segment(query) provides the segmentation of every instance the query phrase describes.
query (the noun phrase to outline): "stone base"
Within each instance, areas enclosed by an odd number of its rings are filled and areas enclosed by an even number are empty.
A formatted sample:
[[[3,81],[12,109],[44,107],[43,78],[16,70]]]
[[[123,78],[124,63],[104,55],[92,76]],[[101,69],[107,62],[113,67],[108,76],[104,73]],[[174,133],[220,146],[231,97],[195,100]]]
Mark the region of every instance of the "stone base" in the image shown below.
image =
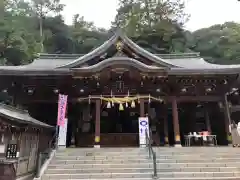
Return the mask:
[[[180,144],[175,144],[174,147],[182,147],[182,145]]]
[[[66,146],[63,146],[59,145],[57,149],[61,150],[66,149]]]
[[[94,148],[100,148],[100,145],[94,145]]]
[[[140,148],[143,148],[148,147],[144,144],[139,145]]]

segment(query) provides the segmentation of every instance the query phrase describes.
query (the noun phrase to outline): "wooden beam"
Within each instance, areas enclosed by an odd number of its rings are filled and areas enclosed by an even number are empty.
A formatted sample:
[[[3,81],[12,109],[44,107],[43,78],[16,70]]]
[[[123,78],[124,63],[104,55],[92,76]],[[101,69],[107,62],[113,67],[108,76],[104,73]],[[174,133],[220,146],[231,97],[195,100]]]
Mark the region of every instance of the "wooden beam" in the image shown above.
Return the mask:
[[[176,97],[176,101],[179,102],[215,102],[223,100],[224,99],[220,96],[179,96],[181,97]],[[35,99],[34,97],[32,100],[30,96],[25,102],[21,102],[24,103],[34,103],[32,102],[39,103],[57,103],[58,99],[57,98],[47,99]],[[167,102],[167,103],[172,102],[173,96],[160,96],[155,98],[160,98]],[[79,102],[77,97],[73,97],[75,98],[69,98],[68,102]],[[86,101],[88,101],[88,97],[85,98],[87,98]],[[148,99],[147,99],[143,101],[148,101]],[[146,96],[148,96],[147,94]],[[152,101],[154,101],[153,99]]]
[[[176,97],[177,102],[193,102],[197,101],[204,102],[215,102],[223,99],[221,98],[223,97],[217,96],[179,96],[181,97]],[[168,97],[166,99],[163,97],[164,100],[168,102],[168,101],[171,102],[173,98],[172,96]]]

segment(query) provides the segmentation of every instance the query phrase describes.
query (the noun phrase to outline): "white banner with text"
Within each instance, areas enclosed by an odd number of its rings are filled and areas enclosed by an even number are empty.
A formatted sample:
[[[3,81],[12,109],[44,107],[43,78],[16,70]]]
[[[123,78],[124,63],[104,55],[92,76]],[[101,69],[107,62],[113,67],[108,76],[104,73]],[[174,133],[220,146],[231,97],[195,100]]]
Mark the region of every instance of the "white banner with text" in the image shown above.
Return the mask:
[[[149,137],[149,122],[148,117],[139,117],[139,143],[140,147],[146,147],[146,131]]]

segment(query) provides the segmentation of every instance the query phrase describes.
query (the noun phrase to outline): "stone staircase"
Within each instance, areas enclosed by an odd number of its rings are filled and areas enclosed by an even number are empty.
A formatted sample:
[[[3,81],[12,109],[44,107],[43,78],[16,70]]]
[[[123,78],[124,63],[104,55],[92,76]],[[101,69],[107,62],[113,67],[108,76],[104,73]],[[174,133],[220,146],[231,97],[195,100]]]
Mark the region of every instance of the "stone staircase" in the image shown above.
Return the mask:
[[[229,147],[191,147],[189,148],[155,148],[157,155],[157,159],[158,177],[161,179],[172,179],[197,180],[203,179],[207,180],[214,179],[218,180],[222,179],[227,180],[240,180],[240,149]]]
[[[109,148],[93,149],[75,148],[73,149],[59,150],[54,157],[48,167],[41,179],[44,180],[59,180],[67,179],[71,180],[82,179],[102,179],[109,180],[107,179],[124,180],[130,179],[141,180],[148,180],[152,179],[153,169],[152,161],[148,159],[148,154],[145,148]],[[157,156],[158,179],[163,180],[179,180],[198,180],[202,179],[207,180],[214,179],[218,180],[222,179],[227,180],[240,180],[240,149],[228,147],[208,147],[204,148],[198,147],[192,148],[154,148]]]
[[[151,162],[148,158],[147,153],[145,148],[107,148],[93,149],[75,148],[73,149],[67,149],[63,151],[57,151],[56,155],[49,165],[48,168],[42,178],[42,180],[48,180],[71,179],[126,179],[124,180],[130,179],[147,180],[152,179],[152,168]]]

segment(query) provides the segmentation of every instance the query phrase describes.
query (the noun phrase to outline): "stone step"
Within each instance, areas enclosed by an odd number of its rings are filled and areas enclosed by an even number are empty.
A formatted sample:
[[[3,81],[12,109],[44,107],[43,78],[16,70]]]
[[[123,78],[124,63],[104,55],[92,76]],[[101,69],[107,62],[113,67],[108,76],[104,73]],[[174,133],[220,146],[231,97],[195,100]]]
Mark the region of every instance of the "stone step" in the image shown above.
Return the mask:
[[[88,174],[90,173],[69,174],[46,174],[42,177],[48,179],[46,178],[52,179],[50,178],[67,179],[89,179],[93,178],[97,179],[116,178],[150,178],[152,177],[152,173],[148,173],[144,172],[142,173],[138,172],[140,173],[94,173]],[[239,171],[238,173],[230,172],[183,172],[167,172],[161,173],[163,172],[159,173],[158,172],[158,177],[165,178],[181,178],[179,177],[185,178],[189,178],[208,177],[219,177],[217,178],[224,177],[239,177],[240,175]]]
[[[199,152],[210,151],[214,150],[216,152],[235,152],[239,151],[239,148],[226,147],[222,147],[218,146],[219,147],[187,147],[177,148],[177,149],[174,147],[153,147],[153,149],[158,151],[159,150],[163,152]],[[132,152],[134,153],[143,151],[147,149],[148,148],[101,148],[97,149],[91,148],[69,148],[62,150],[58,150],[59,153],[74,152],[96,152],[104,153],[108,152],[112,153],[119,152],[126,152],[126,151],[130,153]]]
[[[143,154],[147,152],[149,150],[145,148],[146,149],[144,149],[140,151],[132,151],[128,152],[127,150],[125,151],[103,151],[105,152],[97,151],[73,151],[59,152],[56,153],[60,154],[68,154],[83,155],[100,154],[108,154],[112,155],[117,154],[125,154],[127,152],[129,154]],[[216,151],[216,149],[211,149],[199,151],[199,150],[184,151],[182,150],[176,151],[178,150],[172,151],[170,150],[168,151],[160,149],[154,149],[155,152],[160,152],[164,154],[183,153],[205,153],[220,154],[231,153],[236,154],[234,153],[239,153],[239,148],[236,150],[234,150],[228,149],[220,151]]]
[[[86,164],[82,163],[84,164],[63,164],[59,166],[58,164],[49,164],[48,168],[50,169],[54,169],[55,167],[55,169],[60,167],[66,169],[72,168],[77,169],[82,169],[86,168],[84,169],[91,168],[89,169],[96,168],[112,168],[110,167],[115,168],[132,168],[136,167],[141,168],[148,168],[152,167],[151,163],[140,163],[142,164],[137,163],[121,164],[116,164],[112,163],[106,164]]]
[[[90,173],[92,174],[88,173],[70,174],[44,174],[43,177],[45,179],[49,178],[50,179],[54,178],[61,179],[98,179],[115,178],[146,178],[150,178],[152,177],[152,173],[148,173],[144,172],[145,173]]]
[[[121,160],[122,159],[114,160],[52,160],[50,164],[95,164],[93,163],[100,164],[117,163],[119,164],[123,163],[121,164],[136,163],[140,163],[149,162],[150,160],[146,158],[147,159],[131,159],[127,160],[129,159]]]
[[[48,168],[55,169],[60,167],[66,169],[74,168],[74,169],[101,168],[124,168],[148,168],[146,167],[152,168],[153,166],[152,162],[145,162],[145,163],[138,164],[140,163],[130,163],[126,164],[118,163],[100,164],[94,163],[90,164],[83,164],[85,163],[79,164],[60,164],[62,165],[56,164],[50,164],[48,167]],[[239,162],[235,161],[237,162],[223,163],[196,163],[198,162],[192,163],[157,163],[157,166],[159,169],[174,168],[196,167],[197,168],[205,167],[214,168],[219,168],[224,167],[222,168],[229,167],[240,167],[240,162]]]
[[[116,156],[118,155],[114,156],[55,156],[54,159],[59,160],[82,160],[80,159],[89,160],[104,160],[111,159],[109,160],[114,159],[145,159],[149,156],[145,154],[146,155],[139,155],[135,156],[137,155],[121,156]]]
[[[147,149],[147,147],[138,147],[134,148],[96,148],[75,148],[59,149],[56,151],[61,152],[114,152],[126,152],[124,151],[133,152],[140,152],[143,150]],[[234,148],[230,146],[226,146],[222,147],[220,146],[210,147],[195,146],[197,147],[184,147],[178,148],[179,151],[183,151],[187,152],[194,151],[206,151],[214,149],[216,152],[227,151],[225,150],[236,151],[240,149],[238,148]],[[174,147],[151,147],[155,150],[168,151],[176,151],[176,148]]]
[[[124,167],[120,168],[97,168],[79,169],[48,169],[46,172],[46,174],[60,174],[58,173],[65,174],[80,174],[91,173],[89,174],[96,173],[110,173],[108,172],[115,173],[150,173],[154,170],[151,168],[127,168]]]
[[[169,167],[169,168],[190,167],[210,167],[208,168],[215,167],[213,168],[218,167],[216,168],[225,167],[240,167],[240,162],[234,161],[236,162],[227,162],[221,163],[209,162],[205,163],[195,162],[189,163],[191,162],[185,163],[157,163],[157,167],[161,168],[165,168]],[[150,164],[150,167],[152,167],[152,164]]]
[[[109,172],[114,173],[130,173],[134,172],[135,173],[139,172],[144,173],[152,172],[153,170],[154,169],[149,167],[141,168],[136,167],[134,168],[128,168],[124,167],[120,168],[95,168],[80,168],[82,169],[74,168],[64,168],[60,167],[62,168],[49,168],[46,172],[46,174],[76,174],[83,173],[81,174],[88,173],[105,173]],[[240,173],[240,167],[220,167],[222,168],[216,167],[211,167],[213,168],[205,167],[185,167],[183,168],[160,168],[156,169],[161,173],[166,172],[237,172],[239,171]]]
[[[204,177],[200,178],[202,177],[195,178],[197,177],[185,178],[177,178],[175,177],[174,179],[172,178],[156,178],[159,180],[238,180],[240,179],[240,177]],[[114,178],[114,180],[130,180],[128,179],[135,180],[151,180],[154,178]],[[48,178],[44,178],[40,179],[42,180],[62,180],[57,178],[56,179],[54,178],[50,178],[50,179],[47,177]],[[98,180],[100,179],[91,178],[91,180]],[[80,179],[75,179],[71,178],[71,180],[78,180]],[[113,180],[112,178],[110,179],[104,179],[107,180]],[[85,180],[87,180],[86,178]]]
[[[122,159],[145,159],[150,156],[147,154],[143,155],[136,155],[138,156],[133,155],[125,156],[127,155],[121,156],[82,156],[59,156],[59,155],[54,158],[56,160],[106,160],[111,159],[109,160]],[[202,155],[195,154],[197,155],[192,154],[186,155],[187,154],[181,155],[158,155],[158,153],[156,157],[160,159],[211,159],[215,158],[220,159],[231,159],[233,158],[240,159],[240,154],[234,155],[227,155],[229,154],[223,155],[217,155],[201,154]]]
[[[180,153],[182,152],[176,153],[170,153],[156,152],[157,157],[194,157],[192,156],[199,157],[212,157],[210,156],[219,157],[240,157],[240,151],[237,153],[214,153],[210,152],[202,153]],[[100,153],[86,154],[88,155],[82,154],[61,154],[57,153],[56,157],[63,158],[67,157],[71,158],[78,157],[83,157],[87,158],[92,157],[107,157],[112,158],[116,157],[120,158],[127,157],[137,157],[135,156],[143,157],[147,157],[149,153],[146,151],[145,153],[137,154],[127,154],[126,156],[126,153],[120,154],[121,153],[109,154]]]
[[[59,160],[53,159],[51,162],[51,164],[84,164],[82,163],[88,164],[92,164],[96,163],[97,164],[116,163],[121,163],[125,164],[130,163],[140,163],[149,162],[152,160],[151,159],[144,159],[116,159],[98,160]],[[203,162],[207,163],[208,162],[217,162],[221,163],[230,162],[236,162],[236,161],[240,162],[240,158],[214,158],[214,157],[210,159],[171,159],[156,159],[157,163],[184,163]]]

